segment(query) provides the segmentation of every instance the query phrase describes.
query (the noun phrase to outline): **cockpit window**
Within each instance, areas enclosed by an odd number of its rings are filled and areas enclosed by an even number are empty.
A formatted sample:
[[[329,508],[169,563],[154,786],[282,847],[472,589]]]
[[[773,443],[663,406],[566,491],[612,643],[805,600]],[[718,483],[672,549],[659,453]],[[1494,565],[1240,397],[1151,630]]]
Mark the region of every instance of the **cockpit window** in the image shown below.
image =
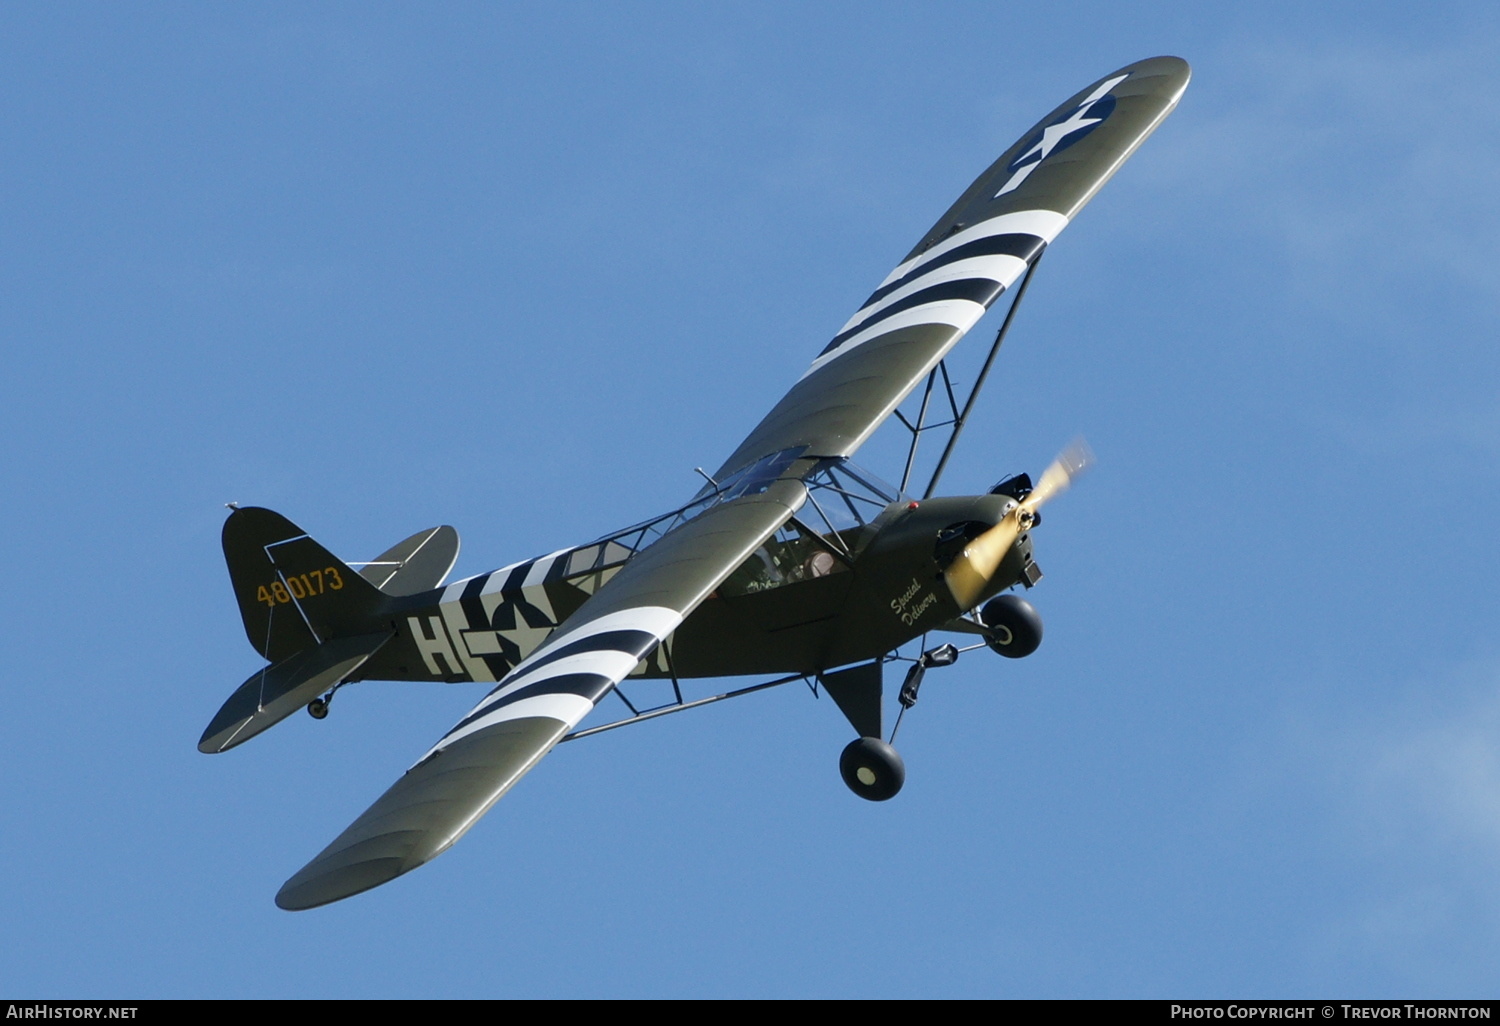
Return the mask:
[[[794,519],[784,526],[731,574],[719,588],[719,594],[730,597],[768,590],[790,584],[848,571],[848,564],[833,551],[823,539]]]
[[[745,562],[719,590],[727,594],[744,594],[843,571],[875,533],[874,522],[892,503],[908,501],[902,492],[846,459],[832,458],[821,461],[805,478],[809,498],[793,519]],[[710,482],[686,506],[612,534],[574,550],[559,565],[558,576],[592,595],[638,552],[683,523],[724,502],[763,492],[805,454],[805,445],[771,454],[718,482]]]

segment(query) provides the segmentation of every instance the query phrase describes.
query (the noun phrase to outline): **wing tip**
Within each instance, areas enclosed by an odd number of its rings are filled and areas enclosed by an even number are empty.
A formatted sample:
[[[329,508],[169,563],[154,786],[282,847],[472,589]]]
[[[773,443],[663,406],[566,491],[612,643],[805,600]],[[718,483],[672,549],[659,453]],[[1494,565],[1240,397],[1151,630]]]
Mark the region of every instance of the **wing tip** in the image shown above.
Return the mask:
[[[421,864],[411,865],[404,859],[392,857],[371,860],[326,871],[316,869],[317,861],[307,866],[285,882],[274,898],[276,906],[287,911],[304,911],[336,902],[374,888],[390,881]]]

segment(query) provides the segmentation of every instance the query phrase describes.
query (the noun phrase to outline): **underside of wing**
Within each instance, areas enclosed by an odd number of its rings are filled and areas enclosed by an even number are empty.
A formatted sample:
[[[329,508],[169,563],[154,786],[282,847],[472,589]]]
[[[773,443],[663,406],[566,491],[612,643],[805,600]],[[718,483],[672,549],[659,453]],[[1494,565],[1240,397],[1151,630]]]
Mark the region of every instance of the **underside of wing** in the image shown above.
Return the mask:
[[[769,452],[805,445],[808,456],[849,457],[1053,240],[1081,208],[1176,105],[1191,75],[1186,62],[1174,57],[1159,57],[1129,65],[1087,87],[1053,111],[988,168],[943,216],[834,337],[805,374],[719,469],[720,478]]]
[[[807,493],[800,479],[805,463],[775,463],[775,477],[712,505],[640,553],[562,625],[342,834],[285,884],[275,900],[284,909],[310,909],[367,890],[426,863],[454,843],[686,617],[695,607],[800,507]]]

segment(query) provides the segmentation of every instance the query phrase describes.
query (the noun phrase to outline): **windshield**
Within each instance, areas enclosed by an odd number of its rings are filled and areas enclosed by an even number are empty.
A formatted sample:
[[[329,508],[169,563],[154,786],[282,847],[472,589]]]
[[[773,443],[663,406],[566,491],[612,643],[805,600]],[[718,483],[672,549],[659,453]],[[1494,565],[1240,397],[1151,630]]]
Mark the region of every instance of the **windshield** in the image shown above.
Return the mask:
[[[865,529],[893,503],[904,503],[908,497],[898,489],[848,460],[827,460],[805,479],[809,489],[809,501],[801,512],[801,519],[816,531],[842,543],[850,552],[858,549],[855,539],[870,533]]]

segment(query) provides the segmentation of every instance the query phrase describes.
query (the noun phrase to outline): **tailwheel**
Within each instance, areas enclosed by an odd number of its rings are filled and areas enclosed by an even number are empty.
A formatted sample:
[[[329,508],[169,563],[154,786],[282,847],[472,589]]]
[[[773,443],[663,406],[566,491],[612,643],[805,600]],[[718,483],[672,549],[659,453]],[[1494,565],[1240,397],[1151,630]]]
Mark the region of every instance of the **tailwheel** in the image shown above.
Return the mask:
[[[340,680],[324,695],[309,702],[306,710],[314,719],[321,720],[328,716],[333,698],[339,690],[351,681],[345,680]]]
[[[904,784],[905,771],[902,759],[893,747],[877,737],[861,737],[850,743],[840,756],[840,772],[846,784],[857,795],[869,801],[885,801],[895,796]]]

